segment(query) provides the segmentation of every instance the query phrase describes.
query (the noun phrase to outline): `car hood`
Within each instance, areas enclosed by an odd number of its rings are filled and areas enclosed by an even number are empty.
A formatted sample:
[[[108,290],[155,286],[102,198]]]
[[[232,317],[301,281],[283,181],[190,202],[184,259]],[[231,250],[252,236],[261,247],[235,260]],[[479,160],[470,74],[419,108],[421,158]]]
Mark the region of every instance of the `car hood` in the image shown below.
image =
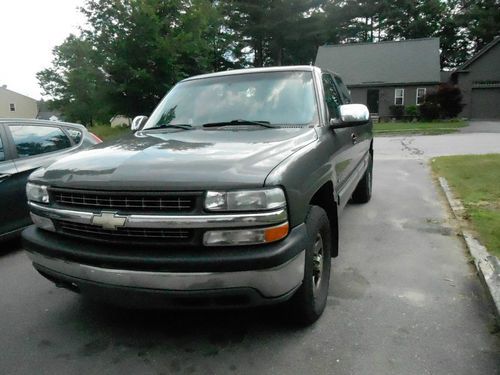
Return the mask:
[[[301,148],[317,139],[316,130],[310,127],[283,128],[259,128],[249,127],[244,129],[232,130],[228,128],[218,129],[168,130],[138,132],[111,142],[105,142],[92,148],[61,159],[46,169],[34,173],[30,179],[41,181],[51,186],[117,190],[138,190],[143,189],[156,190],[192,190],[212,188],[233,188],[262,186],[268,173],[286,158]]]

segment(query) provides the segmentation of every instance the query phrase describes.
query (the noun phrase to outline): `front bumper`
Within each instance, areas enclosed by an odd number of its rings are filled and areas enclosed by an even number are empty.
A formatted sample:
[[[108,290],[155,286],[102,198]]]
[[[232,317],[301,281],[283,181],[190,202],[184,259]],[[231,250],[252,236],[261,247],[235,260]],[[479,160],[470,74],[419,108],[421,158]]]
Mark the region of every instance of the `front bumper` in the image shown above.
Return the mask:
[[[99,284],[120,287],[179,292],[191,291],[196,292],[238,288],[248,288],[256,290],[265,298],[277,298],[297,288],[302,282],[304,270],[305,251],[302,251],[292,259],[282,265],[268,269],[231,272],[198,272],[188,273],[121,270],[96,267],[62,260],[45,256],[38,253],[29,253],[30,258],[37,269],[42,273],[47,272],[57,278],[58,274],[63,280],[65,276],[75,280],[76,287],[79,280],[90,281]]]
[[[42,230],[32,226],[23,231],[23,244],[36,269],[44,276],[59,285],[118,305],[146,307],[235,307],[261,305],[280,302],[289,298],[301,284],[304,276],[305,248],[307,233],[305,225],[293,228],[285,240],[262,246],[244,246],[232,248],[169,249],[126,247],[119,247],[79,240]]]

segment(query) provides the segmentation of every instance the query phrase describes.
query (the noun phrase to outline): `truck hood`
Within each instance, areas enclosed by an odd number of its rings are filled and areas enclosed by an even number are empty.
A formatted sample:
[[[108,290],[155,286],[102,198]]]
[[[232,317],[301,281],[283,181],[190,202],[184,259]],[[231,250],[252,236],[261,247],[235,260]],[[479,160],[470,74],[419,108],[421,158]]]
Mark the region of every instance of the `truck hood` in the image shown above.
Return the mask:
[[[32,180],[43,182],[51,186],[114,190],[177,190],[194,190],[212,188],[233,188],[262,186],[268,173],[282,161],[301,148],[317,139],[316,129],[310,127],[282,128],[265,128],[243,127],[237,130],[222,129],[162,130],[156,131],[138,132],[111,142],[105,142],[87,150],[66,157],[54,163],[46,169],[37,171],[31,176]]]

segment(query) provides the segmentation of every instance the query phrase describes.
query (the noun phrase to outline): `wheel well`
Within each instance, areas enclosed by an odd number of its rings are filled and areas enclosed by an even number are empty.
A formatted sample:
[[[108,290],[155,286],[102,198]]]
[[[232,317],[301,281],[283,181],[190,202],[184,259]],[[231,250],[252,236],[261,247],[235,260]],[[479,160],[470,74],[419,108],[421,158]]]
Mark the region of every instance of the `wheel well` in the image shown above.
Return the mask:
[[[327,214],[329,219],[333,242],[332,247],[332,257],[336,257],[338,254],[338,223],[337,204],[334,197],[334,192],[333,185],[331,181],[329,181],[322,186],[314,195],[311,199],[310,202],[311,205],[316,205],[324,209]]]

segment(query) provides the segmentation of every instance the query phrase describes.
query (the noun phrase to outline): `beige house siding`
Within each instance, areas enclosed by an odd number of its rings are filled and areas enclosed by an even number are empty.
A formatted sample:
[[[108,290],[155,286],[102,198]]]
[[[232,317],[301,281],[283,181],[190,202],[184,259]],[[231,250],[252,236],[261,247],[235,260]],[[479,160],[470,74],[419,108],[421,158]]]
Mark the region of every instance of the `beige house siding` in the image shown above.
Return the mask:
[[[38,111],[37,104],[36,100],[10,90],[4,87],[0,87],[0,118],[28,118],[33,119],[37,117]]]

